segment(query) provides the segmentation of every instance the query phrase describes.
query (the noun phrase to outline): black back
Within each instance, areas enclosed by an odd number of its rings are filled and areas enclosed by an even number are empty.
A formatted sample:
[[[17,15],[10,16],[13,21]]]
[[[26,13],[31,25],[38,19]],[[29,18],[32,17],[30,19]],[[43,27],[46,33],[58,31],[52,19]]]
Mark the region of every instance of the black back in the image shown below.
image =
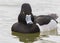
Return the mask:
[[[51,20],[55,20],[58,24],[58,22],[56,21],[57,20],[52,17],[48,15],[41,15],[39,16],[38,16],[35,18],[35,22],[41,24],[39,25],[43,25],[48,24]]]

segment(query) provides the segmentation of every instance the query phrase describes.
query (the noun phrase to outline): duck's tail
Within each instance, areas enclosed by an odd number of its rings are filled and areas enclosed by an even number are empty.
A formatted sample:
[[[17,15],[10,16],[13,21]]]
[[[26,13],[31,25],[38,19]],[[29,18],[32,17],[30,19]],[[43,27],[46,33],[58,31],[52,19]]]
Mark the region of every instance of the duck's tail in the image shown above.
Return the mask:
[[[58,22],[56,19],[58,18],[57,14],[49,14],[49,15],[52,19],[56,21],[57,24]]]

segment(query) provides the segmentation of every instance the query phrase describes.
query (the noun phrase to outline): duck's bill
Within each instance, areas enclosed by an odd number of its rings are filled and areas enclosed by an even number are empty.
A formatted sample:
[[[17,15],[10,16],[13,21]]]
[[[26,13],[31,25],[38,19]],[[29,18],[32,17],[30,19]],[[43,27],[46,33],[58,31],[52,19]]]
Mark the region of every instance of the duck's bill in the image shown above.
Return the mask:
[[[31,19],[31,15],[26,15],[26,18],[25,19],[27,24],[33,24],[32,20]]]

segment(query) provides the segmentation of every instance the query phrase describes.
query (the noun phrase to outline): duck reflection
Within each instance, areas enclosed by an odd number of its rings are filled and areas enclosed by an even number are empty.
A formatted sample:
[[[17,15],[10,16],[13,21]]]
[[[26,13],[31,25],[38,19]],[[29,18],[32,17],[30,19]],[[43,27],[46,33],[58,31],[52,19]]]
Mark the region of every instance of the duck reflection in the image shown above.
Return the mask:
[[[14,32],[12,32],[13,37],[14,36],[17,36],[18,37],[20,42],[29,43],[33,43],[33,42],[38,40],[40,36],[39,37],[40,33],[32,33],[26,34]]]

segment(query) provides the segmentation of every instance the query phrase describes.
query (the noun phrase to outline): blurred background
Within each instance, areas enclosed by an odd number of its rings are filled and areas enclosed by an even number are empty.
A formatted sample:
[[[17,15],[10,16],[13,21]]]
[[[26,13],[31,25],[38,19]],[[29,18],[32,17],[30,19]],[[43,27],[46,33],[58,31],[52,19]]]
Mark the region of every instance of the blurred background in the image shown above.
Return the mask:
[[[32,13],[33,13],[33,15],[39,16],[38,15],[47,15],[52,13],[56,13],[59,17],[57,20],[59,22],[59,24],[58,24],[58,32],[60,34],[60,0],[0,0],[0,43],[24,43],[25,42],[25,43],[29,43],[25,41],[25,39],[23,39],[23,37],[17,37],[12,35],[11,28],[14,23],[17,22],[17,18],[19,14],[21,9],[21,6],[23,3],[29,3],[31,6],[32,7]],[[57,41],[54,41],[57,40],[57,39],[54,40],[54,39],[46,41],[46,40],[41,40],[39,39],[41,37],[38,35],[38,38],[37,39],[33,38],[34,40],[33,41],[34,43],[60,43],[60,40]],[[58,39],[60,39],[60,36],[59,37],[57,36],[56,37],[52,37],[52,38],[57,38],[58,37]],[[22,36],[22,34],[17,36]],[[19,41],[19,39],[23,39],[23,40],[21,40]],[[26,39],[28,41],[28,39],[30,39],[30,38]],[[31,37],[31,36],[28,36],[28,37]],[[16,33],[15,34],[17,35]],[[27,37],[27,36],[24,36]],[[21,41],[23,41],[21,42]],[[32,35],[33,36],[33,35]],[[38,39],[39,39],[39,40]],[[35,41],[34,41],[35,40]],[[31,43],[32,43],[32,42]]]

